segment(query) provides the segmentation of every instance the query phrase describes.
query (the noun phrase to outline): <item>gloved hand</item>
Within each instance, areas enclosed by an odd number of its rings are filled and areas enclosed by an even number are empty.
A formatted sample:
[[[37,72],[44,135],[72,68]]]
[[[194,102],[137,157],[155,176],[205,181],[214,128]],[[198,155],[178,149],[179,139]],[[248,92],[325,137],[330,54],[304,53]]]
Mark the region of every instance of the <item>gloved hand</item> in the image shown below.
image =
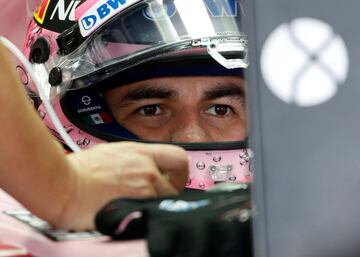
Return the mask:
[[[103,208],[96,216],[96,226],[100,232],[121,240],[143,238],[148,240],[149,254],[154,257],[172,257],[176,256],[189,257],[252,257],[251,207],[248,185],[244,184],[228,184],[223,183],[208,191],[188,190],[174,197],[143,199],[116,199]]]

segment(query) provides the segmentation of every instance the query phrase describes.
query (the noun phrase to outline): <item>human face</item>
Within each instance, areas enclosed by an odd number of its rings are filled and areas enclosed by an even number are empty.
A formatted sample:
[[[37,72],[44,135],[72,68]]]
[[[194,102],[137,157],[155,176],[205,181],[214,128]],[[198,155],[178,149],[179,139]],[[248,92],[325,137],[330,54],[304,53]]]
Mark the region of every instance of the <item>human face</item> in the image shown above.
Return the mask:
[[[171,77],[151,79],[133,83],[108,90],[104,95],[111,112],[120,124],[142,139],[173,142],[218,142],[243,140],[246,136],[245,83],[243,78],[226,76],[202,77]]]

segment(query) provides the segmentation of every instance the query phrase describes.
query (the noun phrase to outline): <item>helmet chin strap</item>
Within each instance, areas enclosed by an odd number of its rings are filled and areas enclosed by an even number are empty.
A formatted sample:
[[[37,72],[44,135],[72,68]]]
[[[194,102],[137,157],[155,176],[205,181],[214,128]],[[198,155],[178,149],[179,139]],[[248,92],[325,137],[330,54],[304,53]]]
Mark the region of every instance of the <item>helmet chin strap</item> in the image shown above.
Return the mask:
[[[71,150],[75,152],[81,150],[79,146],[74,142],[66,131],[63,127],[50,102],[44,89],[46,87],[45,82],[41,83],[40,80],[36,74],[32,65],[26,58],[20,50],[10,41],[4,37],[0,36],[0,43],[6,47],[20,62],[24,67],[30,77],[33,81],[40,96],[41,101],[42,100],[50,118],[58,132],[61,136],[65,142],[71,149]]]

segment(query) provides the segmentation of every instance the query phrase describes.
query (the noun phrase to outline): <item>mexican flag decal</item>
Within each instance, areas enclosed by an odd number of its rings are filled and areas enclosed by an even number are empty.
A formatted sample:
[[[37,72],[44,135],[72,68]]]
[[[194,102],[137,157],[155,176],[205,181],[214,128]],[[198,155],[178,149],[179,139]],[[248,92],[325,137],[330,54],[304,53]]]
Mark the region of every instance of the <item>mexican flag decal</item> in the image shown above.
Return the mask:
[[[103,113],[97,113],[86,116],[83,117],[84,121],[89,125],[96,125],[110,123],[112,120],[109,114],[105,112],[101,112]]]

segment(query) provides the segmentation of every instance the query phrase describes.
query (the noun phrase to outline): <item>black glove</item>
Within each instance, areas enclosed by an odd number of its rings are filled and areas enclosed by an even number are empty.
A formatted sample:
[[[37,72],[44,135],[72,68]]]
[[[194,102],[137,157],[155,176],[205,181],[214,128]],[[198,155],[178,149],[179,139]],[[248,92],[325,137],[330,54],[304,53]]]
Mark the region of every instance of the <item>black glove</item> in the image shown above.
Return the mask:
[[[118,199],[111,202],[100,211],[95,219],[98,230],[102,233],[121,240],[144,238],[148,239],[148,246],[151,257],[172,257],[176,256],[187,257],[252,257],[252,241],[250,196],[248,186],[244,184],[228,184],[224,183],[209,191],[187,190],[174,197],[146,199]]]

